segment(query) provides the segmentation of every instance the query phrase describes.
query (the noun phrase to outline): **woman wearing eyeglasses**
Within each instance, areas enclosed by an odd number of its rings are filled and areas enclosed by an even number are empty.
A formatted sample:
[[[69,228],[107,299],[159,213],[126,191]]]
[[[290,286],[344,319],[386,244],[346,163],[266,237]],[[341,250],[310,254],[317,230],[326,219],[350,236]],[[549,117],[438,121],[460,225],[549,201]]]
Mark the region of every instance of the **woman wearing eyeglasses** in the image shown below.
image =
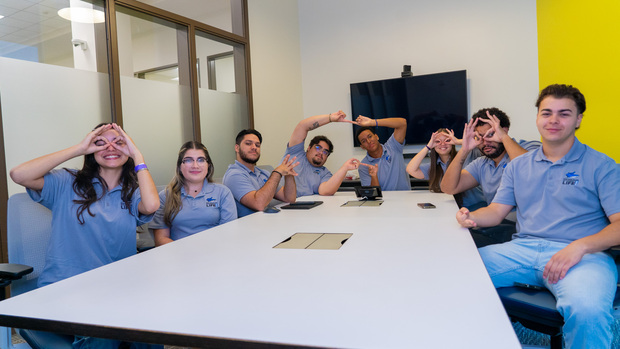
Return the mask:
[[[451,160],[455,157],[457,153],[455,145],[461,144],[461,140],[456,138],[453,131],[445,128],[441,128],[433,133],[427,145],[419,152],[412,159],[407,166],[406,171],[412,176],[419,179],[425,179],[429,181],[429,189],[433,192],[442,192],[440,188],[441,180],[445,171]],[[426,156],[430,151],[430,163],[422,164],[422,161]]]
[[[237,218],[237,212],[235,202],[231,191],[224,185],[213,183],[212,178],[214,170],[212,161],[206,148],[201,142],[189,141],[182,146],[179,152],[175,175],[166,188],[160,192],[160,207],[149,227],[154,229],[154,236],[156,247],[230,221]]]

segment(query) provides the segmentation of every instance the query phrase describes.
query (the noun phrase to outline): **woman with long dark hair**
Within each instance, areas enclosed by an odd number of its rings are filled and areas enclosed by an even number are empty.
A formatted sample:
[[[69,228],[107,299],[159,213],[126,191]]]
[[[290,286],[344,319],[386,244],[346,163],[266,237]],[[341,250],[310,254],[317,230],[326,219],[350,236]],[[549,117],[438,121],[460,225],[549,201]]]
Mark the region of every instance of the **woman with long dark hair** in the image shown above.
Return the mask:
[[[424,148],[414,156],[407,166],[406,171],[412,176],[419,179],[425,179],[429,181],[429,189],[433,192],[442,192],[440,188],[441,180],[445,171],[451,160],[455,157],[457,153],[455,145],[460,144],[462,141],[456,138],[453,131],[445,128],[441,128],[433,133],[430,140]],[[423,160],[430,151],[430,163],[422,164]]]
[[[46,257],[46,264],[39,277],[38,286],[44,286],[124,258],[136,254],[136,227],[150,221],[159,204],[156,188],[141,153],[127,134],[117,124],[100,124],[77,145],[40,157],[17,166],[9,172],[13,181],[25,187],[30,197],[52,211],[52,231]],[[116,347],[119,341],[77,336],[73,347]],[[55,168],[66,161],[79,156],[84,156],[84,164],[81,170]]]
[[[227,222],[237,218],[237,210],[233,195],[226,186],[214,183],[212,179],[214,167],[207,149],[201,142],[189,141],[182,146],[179,152],[176,167],[176,174],[165,189],[160,192],[160,206],[153,221],[148,227],[155,229],[154,234],[156,247]]]

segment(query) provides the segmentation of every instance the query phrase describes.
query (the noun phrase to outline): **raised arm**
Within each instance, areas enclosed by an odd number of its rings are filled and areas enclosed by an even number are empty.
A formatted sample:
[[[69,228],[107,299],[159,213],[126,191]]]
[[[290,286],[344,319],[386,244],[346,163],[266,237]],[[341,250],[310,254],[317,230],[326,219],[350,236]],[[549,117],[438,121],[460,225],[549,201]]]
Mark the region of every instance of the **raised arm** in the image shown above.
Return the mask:
[[[396,118],[374,119],[364,116],[360,115],[356,118],[355,123],[360,126],[369,127],[376,126],[394,128],[394,137],[399,143],[403,143],[405,139],[407,128],[407,123],[406,119],[402,118]]]
[[[346,115],[343,111],[339,111],[334,113],[318,115],[307,118],[299,122],[295,128],[293,132],[289,141],[288,146],[291,147],[303,142],[307,136],[308,132],[331,122],[341,122],[354,123],[351,121],[345,119]]]
[[[141,199],[138,208],[140,213],[148,215],[154,213],[160,206],[160,201],[158,193],[149,170],[139,170],[136,175],[137,176]],[[141,164],[145,163],[143,155],[136,146],[131,138],[116,124],[112,124],[112,128],[116,130],[124,140],[124,144],[120,145],[115,142],[111,143],[113,147],[122,152],[127,156],[132,158],[136,167]]]
[[[479,119],[477,119],[466,124],[464,130],[461,148],[455,157],[450,163],[443,176],[440,186],[441,190],[445,193],[454,195],[475,187],[479,185],[479,184],[469,172],[463,169],[463,165],[470,151],[482,142],[482,140],[476,137],[475,128]]]
[[[438,133],[439,132],[433,132],[430,139],[426,146],[423,148],[411,159],[406,168],[407,173],[415,178],[420,179],[424,179],[425,175],[423,171],[419,169],[423,160],[426,156],[435,146],[435,139]]]
[[[275,198],[281,201],[289,203],[294,203],[296,200],[296,183],[294,177],[298,174],[294,171],[294,167],[298,165],[300,162],[295,162],[296,156],[289,160],[290,155],[287,155],[279,167],[278,167],[273,171],[277,171],[283,174],[284,178],[284,184],[282,188],[275,194]]]
[[[483,137],[492,141],[499,142],[503,144],[510,159],[511,160],[527,152],[528,151],[523,148],[514,140],[508,135],[507,129],[500,127],[500,121],[495,115],[491,115],[487,110],[487,115],[489,119],[478,119],[481,121],[490,125],[491,127],[483,136]]]
[[[339,170],[334,173],[330,179],[320,184],[318,189],[319,195],[323,195],[327,196],[335,194],[339,188],[346,175],[347,171],[357,169],[359,165],[359,160],[352,158],[344,163]]]
[[[111,125],[104,125],[88,133],[86,137],[78,144],[62,150],[31,160],[17,166],[10,170],[10,177],[16,183],[30,189],[39,191],[43,189],[44,183],[44,176],[50,171],[61,164],[73,158],[103,150],[108,146],[107,140],[100,135],[113,127]],[[99,146],[95,144],[97,140],[104,140],[104,144]],[[159,204],[159,199],[156,203]]]
[[[285,176],[285,182],[287,176],[296,176],[297,174],[293,168],[300,163],[295,161],[297,157],[290,158],[290,155],[287,155],[279,166],[273,170],[270,176],[263,186],[258,190],[249,192],[241,198],[240,202],[245,206],[257,211],[261,211],[264,210],[275,196],[278,185],[281,178]],[[291,202],[295,200],[290,201],[290,197],[282,197],[282,201]]]
[[[373,186],[380,186],[380,183],[378,177],[378,164],[373,165],[367,164],[360,162],[359,164],[358,162],[358,171],[360,171],[360,178],[362,175],[361,169],[359,166],[363,166],[368,168],[368,175],[370,178],[370,185]],[[368,180],[361,177],[362,181],[362,185],[364,185],[364,181]]]

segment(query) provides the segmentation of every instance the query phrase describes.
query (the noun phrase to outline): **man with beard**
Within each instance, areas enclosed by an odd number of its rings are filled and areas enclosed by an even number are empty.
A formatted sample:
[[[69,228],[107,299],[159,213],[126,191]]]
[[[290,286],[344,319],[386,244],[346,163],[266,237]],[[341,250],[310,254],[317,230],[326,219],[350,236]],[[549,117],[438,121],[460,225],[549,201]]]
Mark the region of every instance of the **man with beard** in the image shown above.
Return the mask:
[[[231,191],[235,200],[239,219],[254,212],[264,210],[274,198],[289,203],[296,202],[296,185],[294,177],[298,175],[294,168],[299,164],[295,157],[285,156],[281,164],[270,173],[256,166],[260,156],[262,137],[258,131],[251,129],[246,129],[238,133],[235,146],[236,158],[235,163],[229,166],[223,178],[223,182]],[[284,184],[278,191],[278,184],[284,176]]]
[[[504,112],[497,108],[485,108],[478,111],[473,115],[469,123],[465,125],[461,148],[446,170],[440,186],[443,193],[454,194],[461,193],[480,185],[487,205],[491,203],[500,184],[504,169],[511,160],[527,152],[539,148],[541,143],[537,141],[522,141],[517,142],[508,135],[510,124],[509,118]],[[463,169],[463,165],[469,153],[477,147],[484,156],[476,158]]]
[[[308,148],[304,151],[304,142],[308,132],[326,124],[334,122],[339,122],[354,123],[346,118],[346,114],[341,111],[334,113],[313,116],[305,119],[298,123],[292,134],[286,149],[286,156],[296,157],[299,162],[299,166],[296,170],[299,175],[295,178],[297,189],[297,197],[316,194],[323,195],[332,195],[337,191],[349,170],[357,169],[359,164],[358,160],[354,158],[347,160],[335,174],[332,174],[324,165],[328,157],[333,151],[333,143],[326,137],[321,135],[313,138],[310,142]]]
[[[463,207],[456,215],[457,221],[464,227],[494,226],[516,206],[519,231],[511,241],[479,249],[480,256],[496,288],[511,286],[518,282],[546,288],[555,296],[557,309],[564,319],[563,333],[565,348],[611,348],[614,340],[613,302],[617,287],[617,269],[613,257],[605,251],[620,243],[620,172],[614,160],[580,142],[575,131],[580,127],[586,108],[585,96],[576,88],[569,85],[549,85],[541,91],[535,105],[538,109],[536,125],[542,139],[542,146],[538,149],[518,157],[508,164],[503,175],[502,182],[493,201],[489,206],[472,212]]]

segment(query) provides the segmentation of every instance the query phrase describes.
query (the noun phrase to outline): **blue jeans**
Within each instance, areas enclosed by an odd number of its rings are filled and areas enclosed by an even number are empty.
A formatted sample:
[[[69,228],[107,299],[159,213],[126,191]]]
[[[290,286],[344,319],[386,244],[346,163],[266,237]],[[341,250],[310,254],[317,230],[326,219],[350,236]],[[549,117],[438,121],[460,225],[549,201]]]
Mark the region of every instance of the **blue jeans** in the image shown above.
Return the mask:
[[[612,257],[603,252],[585,255],[582,260],[570,269],[564,278],[555,284],[550,284],[542,276],[545,265],[555,253],[567,246],[568,244],[539,239],[518,238],[502,244],[491,245],[478,249],[495,288],[513,286],[514,281],[546,287],[553,293],[557,301],[557,308],[565,321],[563,329],[565,343],[567,348],[610,348],[612,343],[613,301],[617,286],[617,268]]]

